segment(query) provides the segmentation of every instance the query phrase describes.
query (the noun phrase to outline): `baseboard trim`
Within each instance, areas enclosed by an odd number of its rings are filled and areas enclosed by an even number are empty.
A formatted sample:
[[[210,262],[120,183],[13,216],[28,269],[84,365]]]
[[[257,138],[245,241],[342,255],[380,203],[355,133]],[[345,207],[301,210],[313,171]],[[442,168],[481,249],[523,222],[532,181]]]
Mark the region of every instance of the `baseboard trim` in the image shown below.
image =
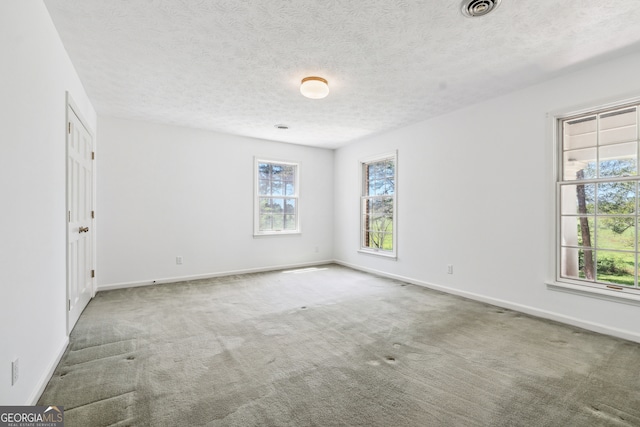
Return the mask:
[[[470,292],[464,291],[403,276],[344,262],[339,260],[333,260],[334,263],[357,270],[366,272],[389,278],[398,280],[450,294],[524,313],[529,315],[559,322],[578,327],[583,329],[640,343],[640,333],[611,327],[597,323],[588,321],[570,316],[508,301],[494,298]]]
[[[69,338],[70,337],[66,336],[55,358],[49,366],[47,370],[38,383],[36,388],[27,403],[27,405],[33,406],[37,404],[37,402],[41,396],[45,389],[62,358],[69,344]]]
[[[159,279],[131,282],[126,282],[102,285],[98,285],[97,292],[102,291],[144,286],[149,286],[159,284],[172,283],[211,278],[220,277],[243,274],[255,273],[309,267],[320,265],[330,264],[335,261],[332,260],[319,261],[295,264],[291,264],[235,270],[187,276],[179,276]]]

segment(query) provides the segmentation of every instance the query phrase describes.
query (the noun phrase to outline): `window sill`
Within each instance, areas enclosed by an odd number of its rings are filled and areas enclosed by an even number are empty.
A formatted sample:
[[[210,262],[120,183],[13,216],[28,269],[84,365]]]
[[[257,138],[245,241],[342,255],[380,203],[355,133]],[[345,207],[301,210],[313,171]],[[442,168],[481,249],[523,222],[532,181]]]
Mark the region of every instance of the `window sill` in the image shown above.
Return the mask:
[[[292,231],[286,232],[282,231],[284,232],[274,232],[266,233],[254,234],[253,237],[256,238],[270,237],[279,236],[298,236],[302,234],[300,231]]]
[[[640,294],[633,294],[629,292],[621,291],[610,289],[605,289],[597,287],[593,287],[586,285],[579,285],[570,283],[553,281],[548,281],[546,284],[548,289],[555,291],[565,292],[578,295],[627,304],[640,306]]]
[[[396,254],[390,253],[386,253],[383,251],[378,251],[361,249],[357,251],[363,254],[376,256],[390,259],[394,260],[398,260]]]

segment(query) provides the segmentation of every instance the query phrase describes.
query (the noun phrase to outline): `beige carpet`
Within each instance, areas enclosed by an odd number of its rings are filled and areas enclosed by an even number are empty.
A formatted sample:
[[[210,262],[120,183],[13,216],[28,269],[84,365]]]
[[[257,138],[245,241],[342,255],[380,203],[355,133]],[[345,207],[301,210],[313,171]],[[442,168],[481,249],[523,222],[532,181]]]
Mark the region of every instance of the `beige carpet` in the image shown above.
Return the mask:
[[[123,426],[636,426],[640,426],[640,345],[341,267],[330,265],[296,272],[272,272],[102,292],[86,308],[70,338],[70,345],[38,404],[65,406],[66,427]]]

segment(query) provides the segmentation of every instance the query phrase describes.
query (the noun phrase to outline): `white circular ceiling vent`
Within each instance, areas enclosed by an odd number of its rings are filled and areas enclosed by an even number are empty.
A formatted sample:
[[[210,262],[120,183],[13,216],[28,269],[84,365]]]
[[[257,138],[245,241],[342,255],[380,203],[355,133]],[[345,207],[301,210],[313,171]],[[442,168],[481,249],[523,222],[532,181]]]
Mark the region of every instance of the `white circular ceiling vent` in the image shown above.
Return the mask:
[[[462,4],[462,12],[465,16],[470,17],[478,17],[483,16],[491,12],[497,8],[502,0],[465,0]]]

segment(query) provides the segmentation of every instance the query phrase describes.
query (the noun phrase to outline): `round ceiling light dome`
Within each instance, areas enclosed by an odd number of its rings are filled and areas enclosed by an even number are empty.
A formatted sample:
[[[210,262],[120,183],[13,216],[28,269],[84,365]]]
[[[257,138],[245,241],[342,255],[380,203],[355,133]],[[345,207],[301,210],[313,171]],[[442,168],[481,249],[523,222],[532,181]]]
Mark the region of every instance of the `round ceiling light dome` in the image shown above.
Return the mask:
[[[302,95],[308,98],[313,99],[321,99],[326,97],[329,93],[329,89],[327,80],[323,78],[314,76],[310,76],[302,79],[300,87],[300,91]]]
[[[496,9],[500,4],[502,0],[466,0],[461,4],[462,12],[465,16],[470,17],[478,17],[486,15]]]

